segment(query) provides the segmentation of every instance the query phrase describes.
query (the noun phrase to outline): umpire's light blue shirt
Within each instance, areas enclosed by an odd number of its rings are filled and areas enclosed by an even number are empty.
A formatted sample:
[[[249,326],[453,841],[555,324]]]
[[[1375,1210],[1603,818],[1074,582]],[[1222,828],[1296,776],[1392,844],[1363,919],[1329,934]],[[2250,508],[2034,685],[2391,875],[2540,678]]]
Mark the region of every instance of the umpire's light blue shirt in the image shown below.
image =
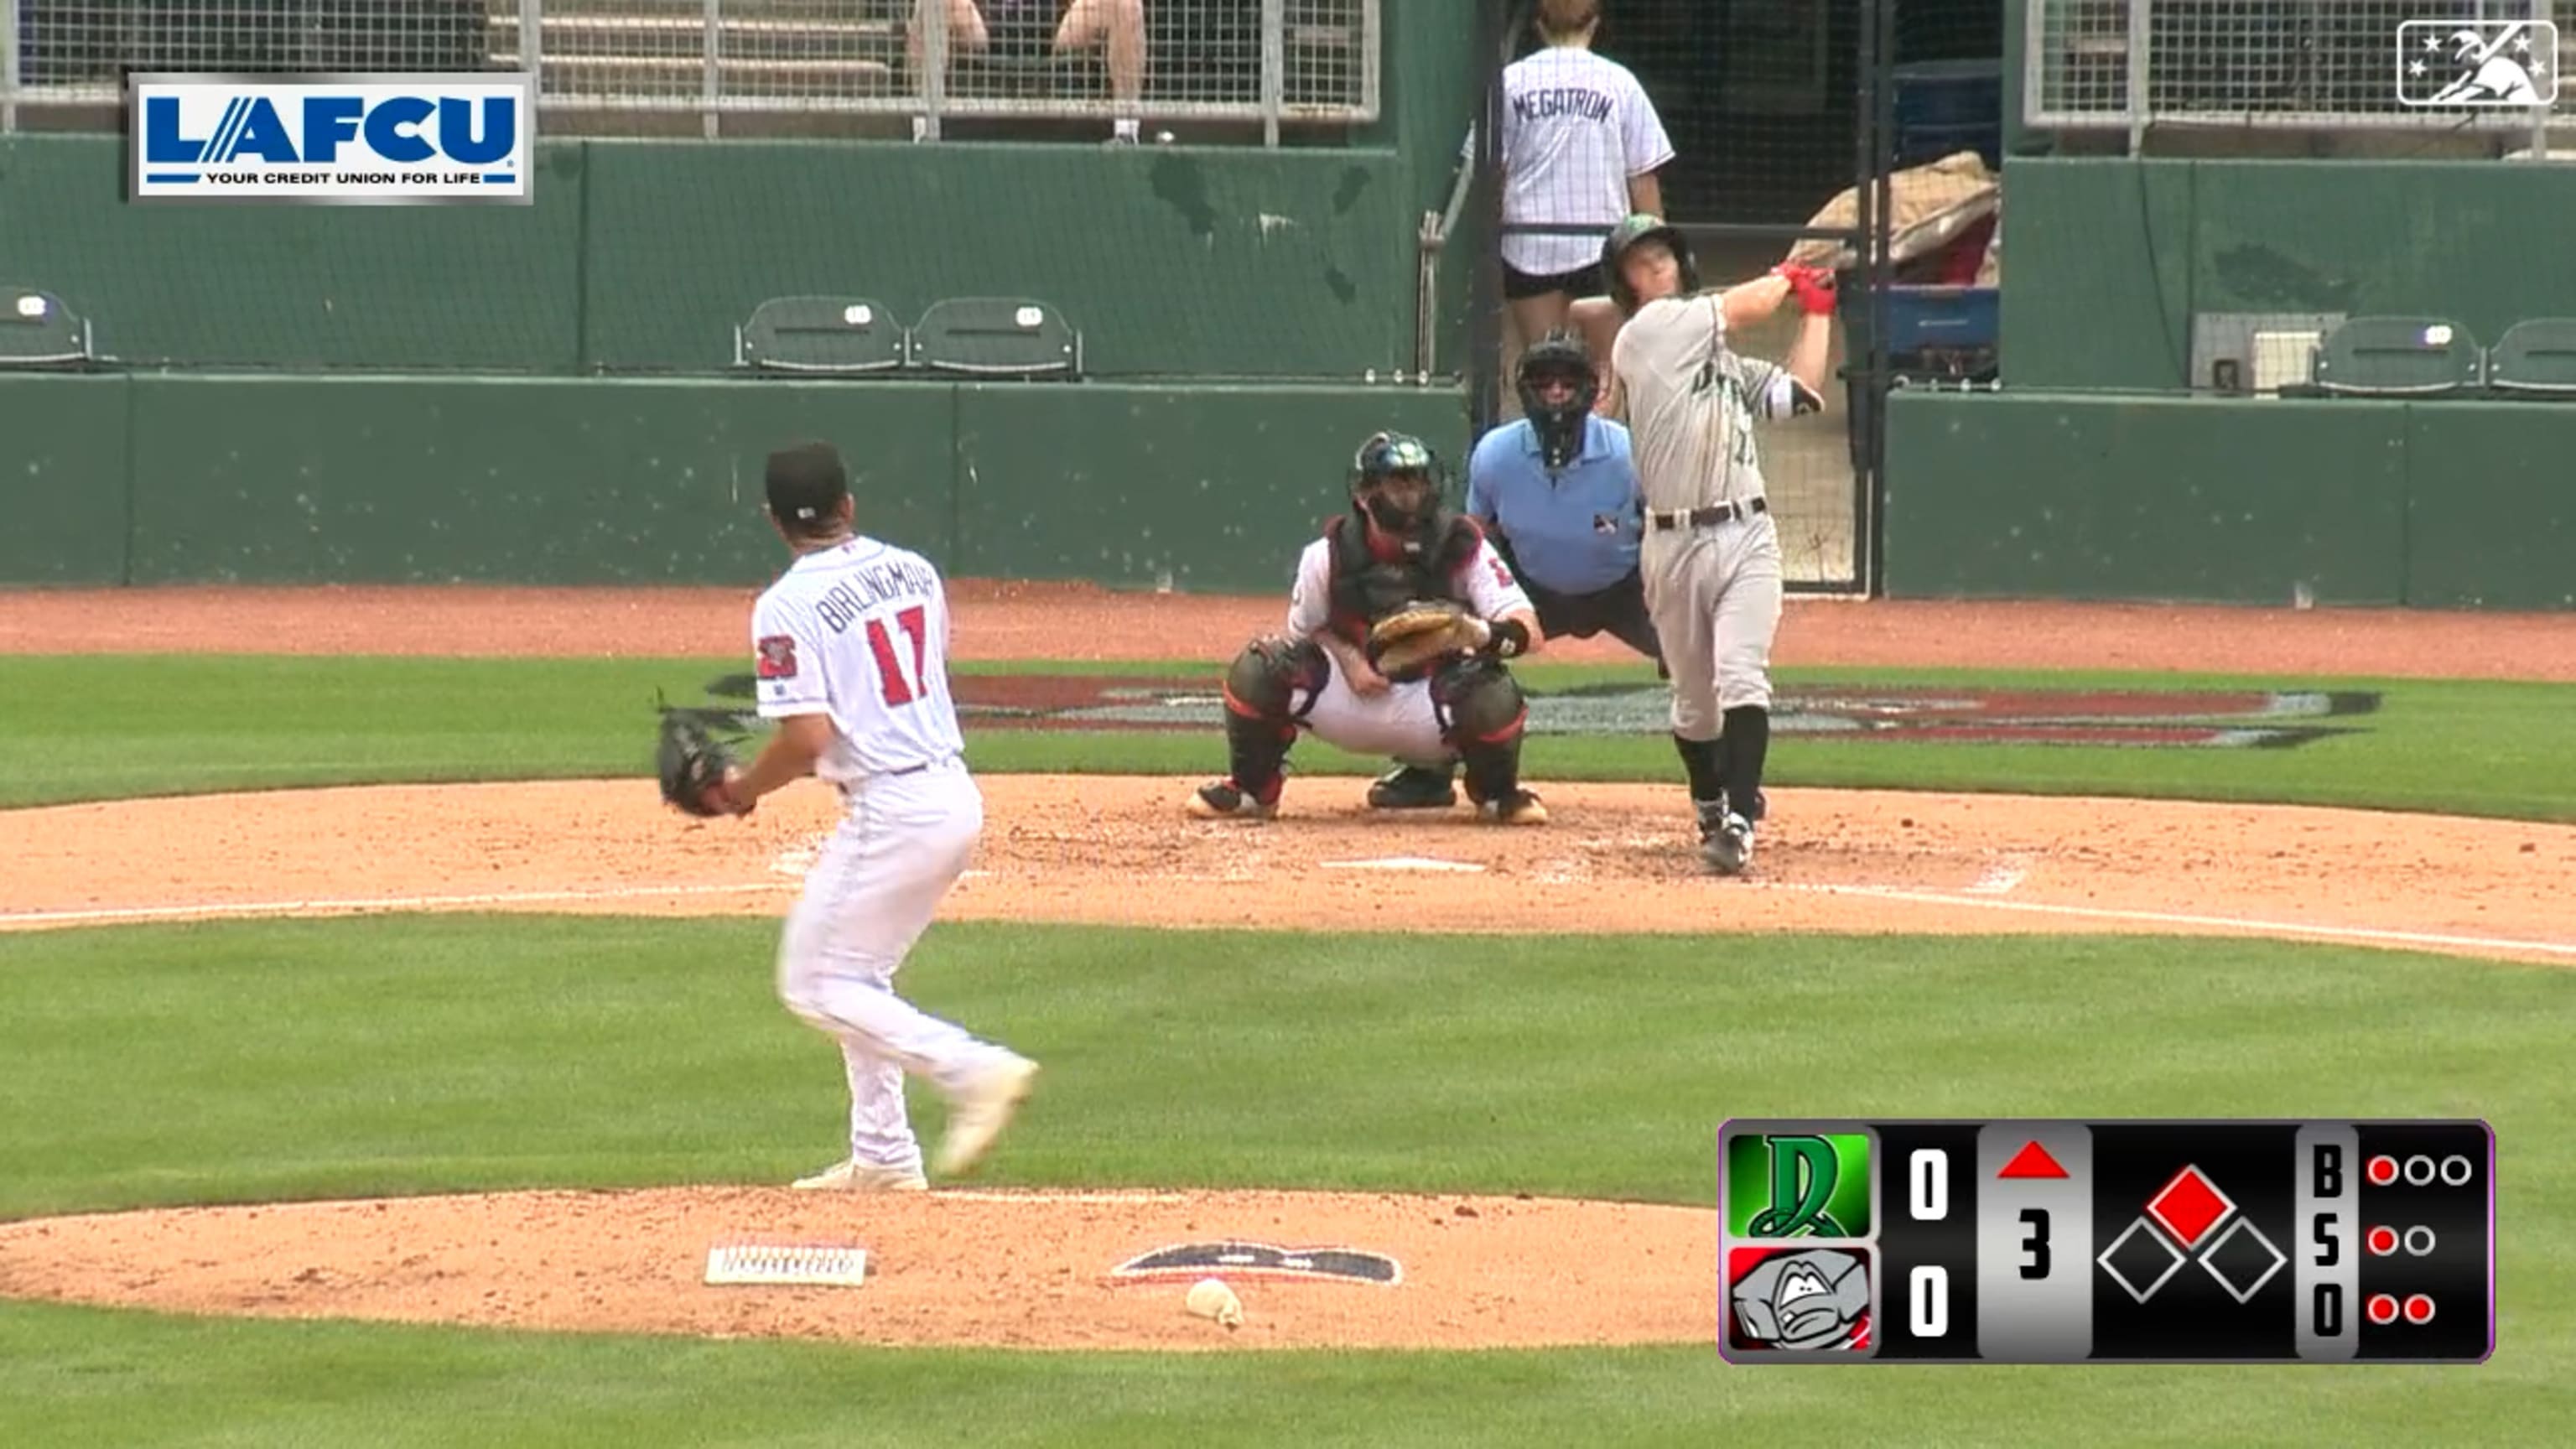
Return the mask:
[[[1523,578],[1551,592],[1582,595],[1605,589],[1637,569],[1642,522],[1641,500],[1632,458],[1629,431],[1623,423],[1595,415],[1587,418],[1582,449],[1561,475],[1551,476],[1544,465],[1535,429],[1526,418],[1495,427],[1477,442],[1470,459],[1466,511],[1492,526],[1508,540]]]

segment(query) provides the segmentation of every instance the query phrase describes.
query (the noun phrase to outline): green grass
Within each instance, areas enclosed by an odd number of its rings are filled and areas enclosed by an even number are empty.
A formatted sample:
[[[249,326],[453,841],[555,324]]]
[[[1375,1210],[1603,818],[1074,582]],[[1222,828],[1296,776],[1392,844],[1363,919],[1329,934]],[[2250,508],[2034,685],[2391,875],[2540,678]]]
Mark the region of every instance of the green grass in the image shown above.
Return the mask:
[[[2560,1130],[2576,1109],[2576,1075],[2556,1068],[2576,1006],[2576,974],[2395,953],[2242,942],[2024,938],[1486,939],[939,925],[906,970],[908,995],[1040,1057],[1049,1075],[989,1169],[997,1183],[1323,1186],[1542,1192],[1714,1204],[1713,1129],[1740,1115],[2487,1116],[2502,1156],[2501,1349],[2472,1368],[1742,1369],[1706,1348],[1487,1354],[1010,1355],[218,1320],[0,1303],[0,1443],[13,1445],[1104,1444],[1805,1443],[1991,1446],[2528,1444],[2576,1442],[2576,1149]],[[0,1217],[175,1202],[513,1187],[784,1180],[836,1151],[844,1103],[837,1056],[768,995],[773,922],[441,917],[112,929],[3,938],[0,973]]]
[[[372,782],[642,775],[650,770],[654,691],[697,703],[709,678],[742,667],[732,660],[461,660],[239,656],[119,658],[110,668],[92,660],[43,656],[0,659],[0,806],[213,790]],[[2351,688],[2382,692],[2380,711],[2353,720],[2356,732],[2290,749],[2250,750],[1869,743],[1784,735],[1774,745],[1771,780],[1782,785],[2114,795],[2340,805],[2559,821],[2576,820],[2576,752],[2564,748],[2576,685],[1835,669],[1783,672],[1784,688],[1824,683],[2153,688]],[[973,732],[969,754],[979,770],[1178,774],[1222,772],[1222,737],[1197,733]],[[1525,757],[1530,778],[1672,780],[1678,770],[1665,739],[1537,737]],[[1310,739],[1297,746],[1295,768],[1306,775],[1376,773],[1386,762],[1333,751]],[[1641,667],[1540,666],[1524,671],[1534,688],[1598,679],[1649,680]],[[1125,672],[1213,677],[1205,664],[1019,665],[1002,672]]]

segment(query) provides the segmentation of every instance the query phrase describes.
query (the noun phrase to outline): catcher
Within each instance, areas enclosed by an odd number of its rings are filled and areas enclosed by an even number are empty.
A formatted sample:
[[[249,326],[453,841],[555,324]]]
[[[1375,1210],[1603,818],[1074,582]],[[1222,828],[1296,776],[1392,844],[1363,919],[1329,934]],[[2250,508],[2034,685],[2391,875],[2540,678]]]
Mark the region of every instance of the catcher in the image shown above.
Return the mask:
[[[1351,753],[1387,756],[1445,777],[1453,762],[1462,766],[1469,799],[1486,818],[1508,824],[1542,824],[1548,816],[1537,796],[1520,785],[1519,760],[1526,713],[1522,692],[1503,662],[1538,649],[1543,637],[1530,600],[1475,521],[1443,507],[1439,466],[1430,449],[1416,438],[1379,432],[1361,445],[1350,481],[1350,512],[1332,517],[1300,556],[1284,634],[1256,638],[1233,660],[1223,683],[1231,773],[1198,789],[1188,807],[1198,817],[1266,819],[1276,815],[1288,749],[1302,730]]]

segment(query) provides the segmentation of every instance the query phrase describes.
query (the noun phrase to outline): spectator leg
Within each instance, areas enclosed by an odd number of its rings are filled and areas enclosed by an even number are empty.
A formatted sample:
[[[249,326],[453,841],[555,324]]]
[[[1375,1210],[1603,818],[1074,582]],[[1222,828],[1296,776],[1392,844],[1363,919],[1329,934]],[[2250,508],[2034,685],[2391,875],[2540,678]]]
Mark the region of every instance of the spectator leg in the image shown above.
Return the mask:
[[[1612,348],[1623,321],[1614,302],[1605,296],[1574,299],[1567,310],[1572,322],[1583,334],[1606,396],[1612,372],[1611,364]]]
[[[1061,53],[1105,43],[1106,65],[1114,99],[1134,103],[1141,99],[1146,67],[1147,40],[1143,0],[1072,0],[1060,23],[1054,46]]]
[[[959,55],[981,53],[987,48],[989,41],[983,17],[974,0],[916,0],[913,23],[907,32],[907,58],[914,73],[918,76],[923,66],[924,35],[929,22],[931,5],[944,5],[947,13],[947,53],[951,59]]]

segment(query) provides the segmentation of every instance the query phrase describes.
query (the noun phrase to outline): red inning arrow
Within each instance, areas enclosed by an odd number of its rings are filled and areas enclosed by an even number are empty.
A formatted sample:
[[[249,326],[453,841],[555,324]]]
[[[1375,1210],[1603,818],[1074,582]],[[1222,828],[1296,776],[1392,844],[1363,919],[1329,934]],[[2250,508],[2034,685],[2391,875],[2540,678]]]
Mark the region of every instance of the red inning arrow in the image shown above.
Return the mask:
[[[2068,1173],[2040,1144],[2032,1139],[1998,1173],[1999,1179],[2068,1179]]]

